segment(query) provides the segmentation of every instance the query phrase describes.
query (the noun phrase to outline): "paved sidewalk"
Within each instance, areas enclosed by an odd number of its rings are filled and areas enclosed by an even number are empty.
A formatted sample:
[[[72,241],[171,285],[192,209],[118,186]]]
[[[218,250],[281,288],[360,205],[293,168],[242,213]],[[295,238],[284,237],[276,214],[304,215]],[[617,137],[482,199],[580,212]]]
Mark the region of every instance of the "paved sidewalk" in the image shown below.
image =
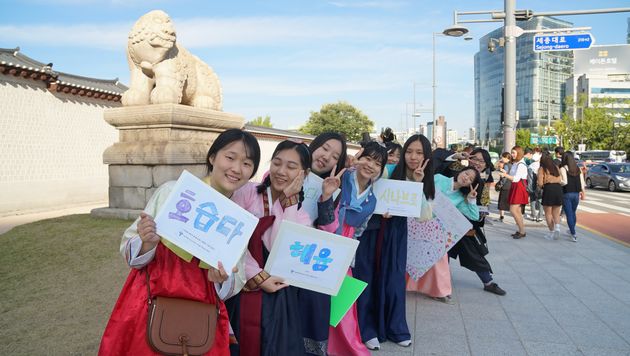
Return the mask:
[[[407,293],[407,320],[412,331],[413,345],[407,349],[389,342],[382,344],[382,349],[373,355],[618,355],[630,355],[630,249],[578,228],[578,242],[574,244],[563,230],[560,240],[550,241],[544,239],[545,225],[528,222],[527,237],[516,241],[509,236],[516,230],[512,217],[506,216],[505,223],[494,221],[485,227],[490,253],[487,257],[493,267],[495,280],[508,294],[502,297],[483,291],[481,283],[476,274],[459,266],[459,262],[451,260],[454,305],[444,304],[414,293]],[[499,216],[492,214],[492,221]]]

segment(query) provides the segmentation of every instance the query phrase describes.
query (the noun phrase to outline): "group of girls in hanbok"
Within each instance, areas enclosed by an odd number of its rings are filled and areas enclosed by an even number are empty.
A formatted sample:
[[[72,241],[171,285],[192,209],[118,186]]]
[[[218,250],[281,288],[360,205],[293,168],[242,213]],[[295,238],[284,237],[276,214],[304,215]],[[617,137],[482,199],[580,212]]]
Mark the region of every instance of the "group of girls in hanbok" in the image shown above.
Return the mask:
[[[467,217],[478,217],[475,187],[482,183],[477,170],[471,168],[460,171],[452,179],[433,173],[430,142],[423,135],[413,135],[402,145],[366,142],[356,155],[347,157],[345,139],[337,133],[325,133],[318,136],[308,146],[299,140],[286,140],[279,143],[273,152],[269,169],[261,183],[248,182],[256,173],[260,163],[260,147],[254,136],[243,130],[231,129],[219,134],[207,153],[208,174],[202,181],[260,219],[242,257],[228,276],[220,261],[217,268],[207,266],[191,255],[157,235],[154,217],[164,204],[175,183],[170,181],[157,189],[141,215],[124,233],[120,250],[131,269],[104,332],[99,351],[99,355],[156,355],[147,340],[147,282],[153,295],[187,299],[217,305],[218,315],[214,343],[206,355],[369,355],[369,349],[380,349],[380,343],[389,340],[405,347],[411,345],[411,336],[406,322],[405,301],[406,273],[408,224],[431,219],[430,203],[439,188]],[[288,285],[280,278],[263,270],[283,219],[358,240],[359,244],[354,260],[347,274],[367,283],[367,287],[336,327],[329,326],[331,296]],[[423,182],[423,216],[417,219],[373,214],[376,203],[372,185],[383,176],[391,179]],[[313,220],[302,207],[304,197],[303,184],[310,172],[323,179],[321,196],[317,203],[317,217]],[[450,274],[447,291],[450,296]],[[446,279],[436,278],[440,284]]]

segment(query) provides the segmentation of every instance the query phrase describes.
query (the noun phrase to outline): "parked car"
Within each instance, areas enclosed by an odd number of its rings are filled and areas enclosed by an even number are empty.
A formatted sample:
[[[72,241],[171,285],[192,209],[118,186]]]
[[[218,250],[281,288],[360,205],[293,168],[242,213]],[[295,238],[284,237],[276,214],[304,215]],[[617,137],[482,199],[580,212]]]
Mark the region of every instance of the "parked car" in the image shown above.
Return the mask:
[[[586,176],[586,184],[588,188],[592,188],[596,186],[600,186],[607,187],[609,191],[614,191],[621,190],[630,191],[630,163],[605,163],[603,164],[597,164],[589,169]]]

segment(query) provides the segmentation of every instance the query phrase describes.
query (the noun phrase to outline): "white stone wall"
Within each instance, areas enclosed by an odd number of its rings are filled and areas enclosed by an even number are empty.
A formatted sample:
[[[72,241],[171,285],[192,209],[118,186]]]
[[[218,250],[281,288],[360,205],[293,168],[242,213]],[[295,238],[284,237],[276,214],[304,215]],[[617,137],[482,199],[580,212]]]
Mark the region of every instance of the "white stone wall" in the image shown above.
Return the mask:
[[[102,159],[103,150],[117,141],[118,132],[103,120],[103,109],[121,105],[117,103],[60,93],[53,94],[47,90],[44,83],[0,74],[0,216],[23,211],[41,210],[61,206],[108,200],[108,170]]]

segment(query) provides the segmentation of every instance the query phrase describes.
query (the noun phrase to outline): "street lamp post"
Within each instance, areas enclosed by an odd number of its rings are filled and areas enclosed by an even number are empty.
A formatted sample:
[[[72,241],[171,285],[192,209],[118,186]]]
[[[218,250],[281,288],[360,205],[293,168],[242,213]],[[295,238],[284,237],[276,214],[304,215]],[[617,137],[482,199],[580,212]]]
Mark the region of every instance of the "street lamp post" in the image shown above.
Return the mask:
[[[576,15],[630,12],[630,8],[619,8],[584,10],[557,11],[543,12],[534,12],[531,10],[516,10],[516,0],[504,0],[504,11],[496,10],[482,11],[454,12],[454,24],[443,31],[445,35],[450,36],[459,37],[469,32],[467,28],[461,25],[461,23],[504,22],[504,39],[505,43],[504,54],[504,122],[503,126],[504,140],[504,152],[509,152],[515,143],[516,107],[516,38],[525,32],[520,27],[516,26],[516,20],[528,20],[534,17],[545,16],[555,16]],[[490,14],[492,19],[478,19],[459,21],[458,15],[478,15],[481,14]]]
[[[446,36],[445,34],[437,32],[433,32],[432,35],[432,118],[433,122],[432,129],[432,139],[435,140],[436,115],[437,111],[436,105],[436,86],[437,88],[436,81],[436,36]],[[466,41],[472,40],[473,38],[469,36],[465,36],[464,39]]]

